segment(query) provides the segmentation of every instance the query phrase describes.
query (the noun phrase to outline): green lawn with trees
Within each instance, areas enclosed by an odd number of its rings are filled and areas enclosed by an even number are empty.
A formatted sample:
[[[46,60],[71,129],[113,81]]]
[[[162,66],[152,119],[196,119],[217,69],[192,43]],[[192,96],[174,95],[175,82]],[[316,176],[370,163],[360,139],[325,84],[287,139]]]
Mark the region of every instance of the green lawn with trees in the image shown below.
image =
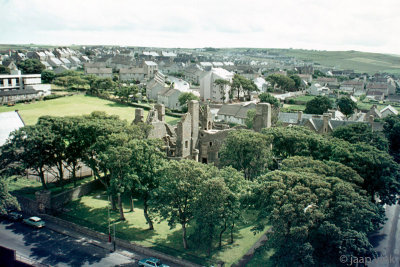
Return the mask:
[[[122,119],[131,122],[134,118],[135,108],[133,107],[98,98],[98,97],[83,95],[73,95],[52,100],[38,101],[27,104],[21,103],[11,107],[4,106],[0,106],[0,112],[4,112],[18,110],[24,121],[28,125],[32,125],[36,123],[39,117],[47,115],[52,116],[72,116],[88,114],[94,111],[103,111],[110,115],[117,115]],[[173,124],[180,120],[170,116],[166,116],[166,121]],[[145,118],[147,115],[146,109],[144,112]]]

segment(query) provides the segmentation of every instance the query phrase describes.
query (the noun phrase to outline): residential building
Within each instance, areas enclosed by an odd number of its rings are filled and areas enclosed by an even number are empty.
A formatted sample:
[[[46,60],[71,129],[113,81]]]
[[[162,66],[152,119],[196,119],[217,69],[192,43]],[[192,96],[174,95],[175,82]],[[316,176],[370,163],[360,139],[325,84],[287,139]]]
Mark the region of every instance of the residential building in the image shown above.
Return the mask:
[[[390,115],[398,115],[399,113],[395,108],[390,105],[387,106],[381,110],[380,111],[380,112],[382,116],[382,118],[384,118]]]
[[[92,67],[86,68],[85,66],[85,74],[87,75],[91,75],[89,74],[95,75],[99,77],[106,78],[112,78],[113,74],[112,72],[112,68],[99,67],[95,68],[97,67],[90,68]]]
[[[238,104],[224,104],[219,110],[216,117],[216,120],[225,122],[229,123],[233,123],[245,125],[245,119],[246,121],[248,111],[252,109],[256,110],[256,104],[252,102],[248,103]]]
[[[230,85],[223,85],[221,89],[221,85],[216,85],[215,82],[218,79],[222,79],[227,81],[232,82],[233,77],[235,73],[233,73],[221,68],[211,68],[211,70],[204,72],[200,80],[200,98],[204,101],[209,100],[209,101],[222,103],[229,99]]]

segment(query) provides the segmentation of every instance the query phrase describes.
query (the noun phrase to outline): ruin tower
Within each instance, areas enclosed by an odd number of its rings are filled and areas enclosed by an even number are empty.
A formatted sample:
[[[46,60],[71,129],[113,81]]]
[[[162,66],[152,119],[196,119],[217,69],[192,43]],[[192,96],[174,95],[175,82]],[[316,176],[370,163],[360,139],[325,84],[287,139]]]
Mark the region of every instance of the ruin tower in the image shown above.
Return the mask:
[[[135,111],[135,117],[133,123],[136,124],[144,122],[144,110],[141,108],[136,108]]]
[[[183,115],[182,119],[178,122],[176,130],[176,156],[179,157],[184,158],[188,158],[191,154],[192,149],[191,148],[191,143],[192,137],[191,133],[192,123],[192,119],[190,113],[187,113]]]
[[[157,112],[157,116],[159,121],[164,122],[165,120],[165,106],[162,104],[155,104],[154,106]]]
[[[199,128],[199,117],[200,107],[199,102],[195,100],[191,100],[188,104],[188,112],[190,113],[191,117],[191,147],[192,153],[191,153],[194,160],[198,161],[198,156],[199,152],[196,148],[198,142]]]
[[[256,114],[253,120],[253,127],[254,131],[259,132],[264,128],[270,128],[271,126],[271,105],[268,103],[258,103],[256,107]]]
[[[211,130],[212,128],[212,124],[213,124],[211,111],[209,106],[207,105],[206,105],[202,107],[201,118],[200,120],[201,124],[201,130]]]

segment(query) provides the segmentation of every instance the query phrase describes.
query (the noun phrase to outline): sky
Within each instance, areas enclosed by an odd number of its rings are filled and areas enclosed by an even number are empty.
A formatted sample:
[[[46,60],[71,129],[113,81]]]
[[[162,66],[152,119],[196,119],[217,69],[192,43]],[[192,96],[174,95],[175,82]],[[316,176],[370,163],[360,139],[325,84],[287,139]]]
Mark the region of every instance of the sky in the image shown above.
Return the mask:
[[[356,50],[400,55],[400,0],[262,0],[150,0],[141,1],[135,0],[0,0],[1,19],[0,44],[13,44],[88,45],[109,45],[193,48],[198,47],[243,47],[266,48],[291,48],[325,50]]]

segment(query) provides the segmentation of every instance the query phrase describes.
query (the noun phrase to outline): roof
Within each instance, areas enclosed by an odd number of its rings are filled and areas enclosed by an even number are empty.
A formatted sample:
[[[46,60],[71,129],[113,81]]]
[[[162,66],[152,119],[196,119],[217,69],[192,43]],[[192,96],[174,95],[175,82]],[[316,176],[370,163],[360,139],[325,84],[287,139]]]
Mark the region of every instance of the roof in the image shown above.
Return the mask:
[[[255,107],[257,106],[253,103],[250,103],[246,105],[236,104],[224,104],[220,109],[217,114],[220,115],[228,116],[232,116],[238,118],[243,118],[243,119],[247,118],[247,114],[248,110],[257,108]]]
[[[34,216],[32,217],[29,218],[29,219],[36,222],[41,221],[41,218]]]
[[[162,56],[167,57],[175,57],[178,55],[172,52],[162,51]]]
[[[62,65],[62,62],[58,59],[54,57],[50,58],[47,60],[54,64],[58,65]]]
[[[156,57],[160,56],[159,55],[157,52],[151,51],[148,52],[144,51],[143,54],[144,55]]]
[[[234,74],[233,73],[226,70],[222,68],[212,68],[211,72],[212,71],[215,74],[221,77],[222,78],[228,78],[233,77]]]
[[[379,111],[382,113],[386,112],[384,111],[389,111],[394,114],[397,115],[398,115],[398,111],[393,107],[390,105],[387,106],[381,110]]]
[[[23,90],[10,90],[6,91],[4,90],[0,90],[0,97],[7,96],[27,95],[32,94],[36,94],[39,92],[33,89],[25,89]]]
[[[166,91],[165,89],[159,92],[158,95],[163,95],[161,96],[169,97],[177,93],[179,94],[182,92],[176,89],[170,88],[166,88]]]
[[[86,73],[89,74],[112,74],[112,68],[86,68]]]
[[[10,133],[24,126],[24,122],[16,111],[11,111],[9,112],[4,112],[0,113],[0,125],[2,125],[0,128],[0,146],[4,144],[6,141]]]
[[[152,61],[144,61],[145,64],[151,66],[157,66],[157,63],[156,63]]]
[[[298,123],[298,118],[299,114],[297,113],[293,113],[279,112],[278,117],[278,121],[285,123],[296,124]],[[302,114],[301,117],[301,119],[308,119],[312,118],[313,115],[311,114]]]

